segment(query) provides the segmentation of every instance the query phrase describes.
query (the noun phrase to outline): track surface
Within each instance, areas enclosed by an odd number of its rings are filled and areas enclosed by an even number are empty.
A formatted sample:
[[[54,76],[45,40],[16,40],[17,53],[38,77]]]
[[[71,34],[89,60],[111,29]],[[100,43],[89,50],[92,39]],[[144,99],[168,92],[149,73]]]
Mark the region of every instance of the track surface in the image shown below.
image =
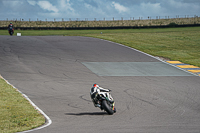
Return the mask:
[[[185,132],[200,133],[200,78],[182,71],[179,77],[172,74],[167,76],[161,75],[158,76],[154,75],[149,76],[148,74],[141,76],[128,76],[124,75],[125,70],[119,69],[123,72],[116,76],[110,75],[103,76],[98,74],[99,71],[92,71],[91,66],[84,65],[93,62],[99,63],[102,62],[122,62],[135,63],[139,62],[154,63],[161,63],[160,61],[131,49],[109,42],[98,39],[83,37],[64,37],[60,36],[42,37],[30,37],[0,36],[0,74],[18,89],[24,93],[41,109],[50,117],[53,123],[49,127],[39,130],[33,132],[38,133],[61,133],[65,132],[72,133],[100,133],[104,132],[111,133],[123,132],[138,133],[157,133],[183,133]],[[117,113],[111,116],[94,107],[90,99],[89,92],[93,83],[97,83],[101,86],[112,90],[112,94],[116,102]],[[174,72],[181,72],[176,68],[172,68]],[[170,73],[171,68],[166,70],[165,73]],[[164,68],[170,66],[167,64],[163,63]],[[100,68],[100,72],[104,72],[104,68]],[[108,64],[107,67],[112,67],[112,64]]]

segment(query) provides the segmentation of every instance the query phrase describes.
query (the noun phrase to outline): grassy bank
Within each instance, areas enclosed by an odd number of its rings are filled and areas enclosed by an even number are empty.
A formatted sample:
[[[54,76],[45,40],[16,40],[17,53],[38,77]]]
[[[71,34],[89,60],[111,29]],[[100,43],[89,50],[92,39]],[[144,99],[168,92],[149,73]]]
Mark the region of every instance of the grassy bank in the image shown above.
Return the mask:
[[[10,133],[22,131],[32,129],[41,125],[45,123],[45,118],[33,108],[29,102],[15,89],[10,85],[7,84],[4,80],[0,78],[0,123],[0,132],[3,133]]]
[[[126,26],[152,26],[169,25],[170,23],[174,23],[179,25],[190,24],[200,24],[200,17],[193,17],[189,18],[180,18],[162,19],[149,19],[141,20],[143,19],[137,20],[120,20],[108,21],[104,20],[100,21],[12,21],[13,25],[16,27],[107,27]],[[0,26],[3,27],[7,27],[10,22],[11,21],[0,21]]]

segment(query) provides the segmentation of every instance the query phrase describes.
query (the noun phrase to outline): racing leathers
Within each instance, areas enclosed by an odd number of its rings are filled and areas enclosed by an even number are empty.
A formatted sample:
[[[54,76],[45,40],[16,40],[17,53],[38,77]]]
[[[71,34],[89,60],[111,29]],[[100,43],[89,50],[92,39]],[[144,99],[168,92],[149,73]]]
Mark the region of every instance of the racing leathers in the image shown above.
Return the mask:
[[[92,87],[90,92],[91,98],[93,102],[95,107],[97,107],[101,108],[101,105],[99,103],[99,94],[105,92],[110,92],[110,90],[109,89],[105,89],[96,84],[94,84],[93,87]],[[110,94],[110,98],[113,99],[111,96]]]

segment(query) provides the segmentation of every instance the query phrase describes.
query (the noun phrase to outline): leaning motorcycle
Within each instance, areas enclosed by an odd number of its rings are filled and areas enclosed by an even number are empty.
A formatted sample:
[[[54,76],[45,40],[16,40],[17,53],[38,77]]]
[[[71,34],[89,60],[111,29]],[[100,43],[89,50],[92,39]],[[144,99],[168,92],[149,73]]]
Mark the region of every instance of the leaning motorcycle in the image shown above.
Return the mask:
[[[97,95],[98,103],[102,106],[100,108],[101,110],[105,110],[109,115],[111,115],[116,112],[115,105],[115,103],[110,93],[108,92],[102,92],[95,94]]]
[[[14,30],[11,26],[8,30],[9,30],[9,34],[12,36],[14,32]]]

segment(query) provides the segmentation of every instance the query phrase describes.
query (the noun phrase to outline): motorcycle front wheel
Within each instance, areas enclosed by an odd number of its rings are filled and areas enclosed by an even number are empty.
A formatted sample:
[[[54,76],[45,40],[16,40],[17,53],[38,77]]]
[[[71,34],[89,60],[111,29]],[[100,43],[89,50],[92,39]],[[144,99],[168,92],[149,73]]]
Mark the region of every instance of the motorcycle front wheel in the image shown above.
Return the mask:
[[[13,34],[12,30],[11,32],[10,30],[10,36],[14,35]]]
[[[102,106],[105,111],[110,115],[113,115],[114,111],[111,109],[113,108],[109,106],[106,100],[103,100],[102,102]]]

